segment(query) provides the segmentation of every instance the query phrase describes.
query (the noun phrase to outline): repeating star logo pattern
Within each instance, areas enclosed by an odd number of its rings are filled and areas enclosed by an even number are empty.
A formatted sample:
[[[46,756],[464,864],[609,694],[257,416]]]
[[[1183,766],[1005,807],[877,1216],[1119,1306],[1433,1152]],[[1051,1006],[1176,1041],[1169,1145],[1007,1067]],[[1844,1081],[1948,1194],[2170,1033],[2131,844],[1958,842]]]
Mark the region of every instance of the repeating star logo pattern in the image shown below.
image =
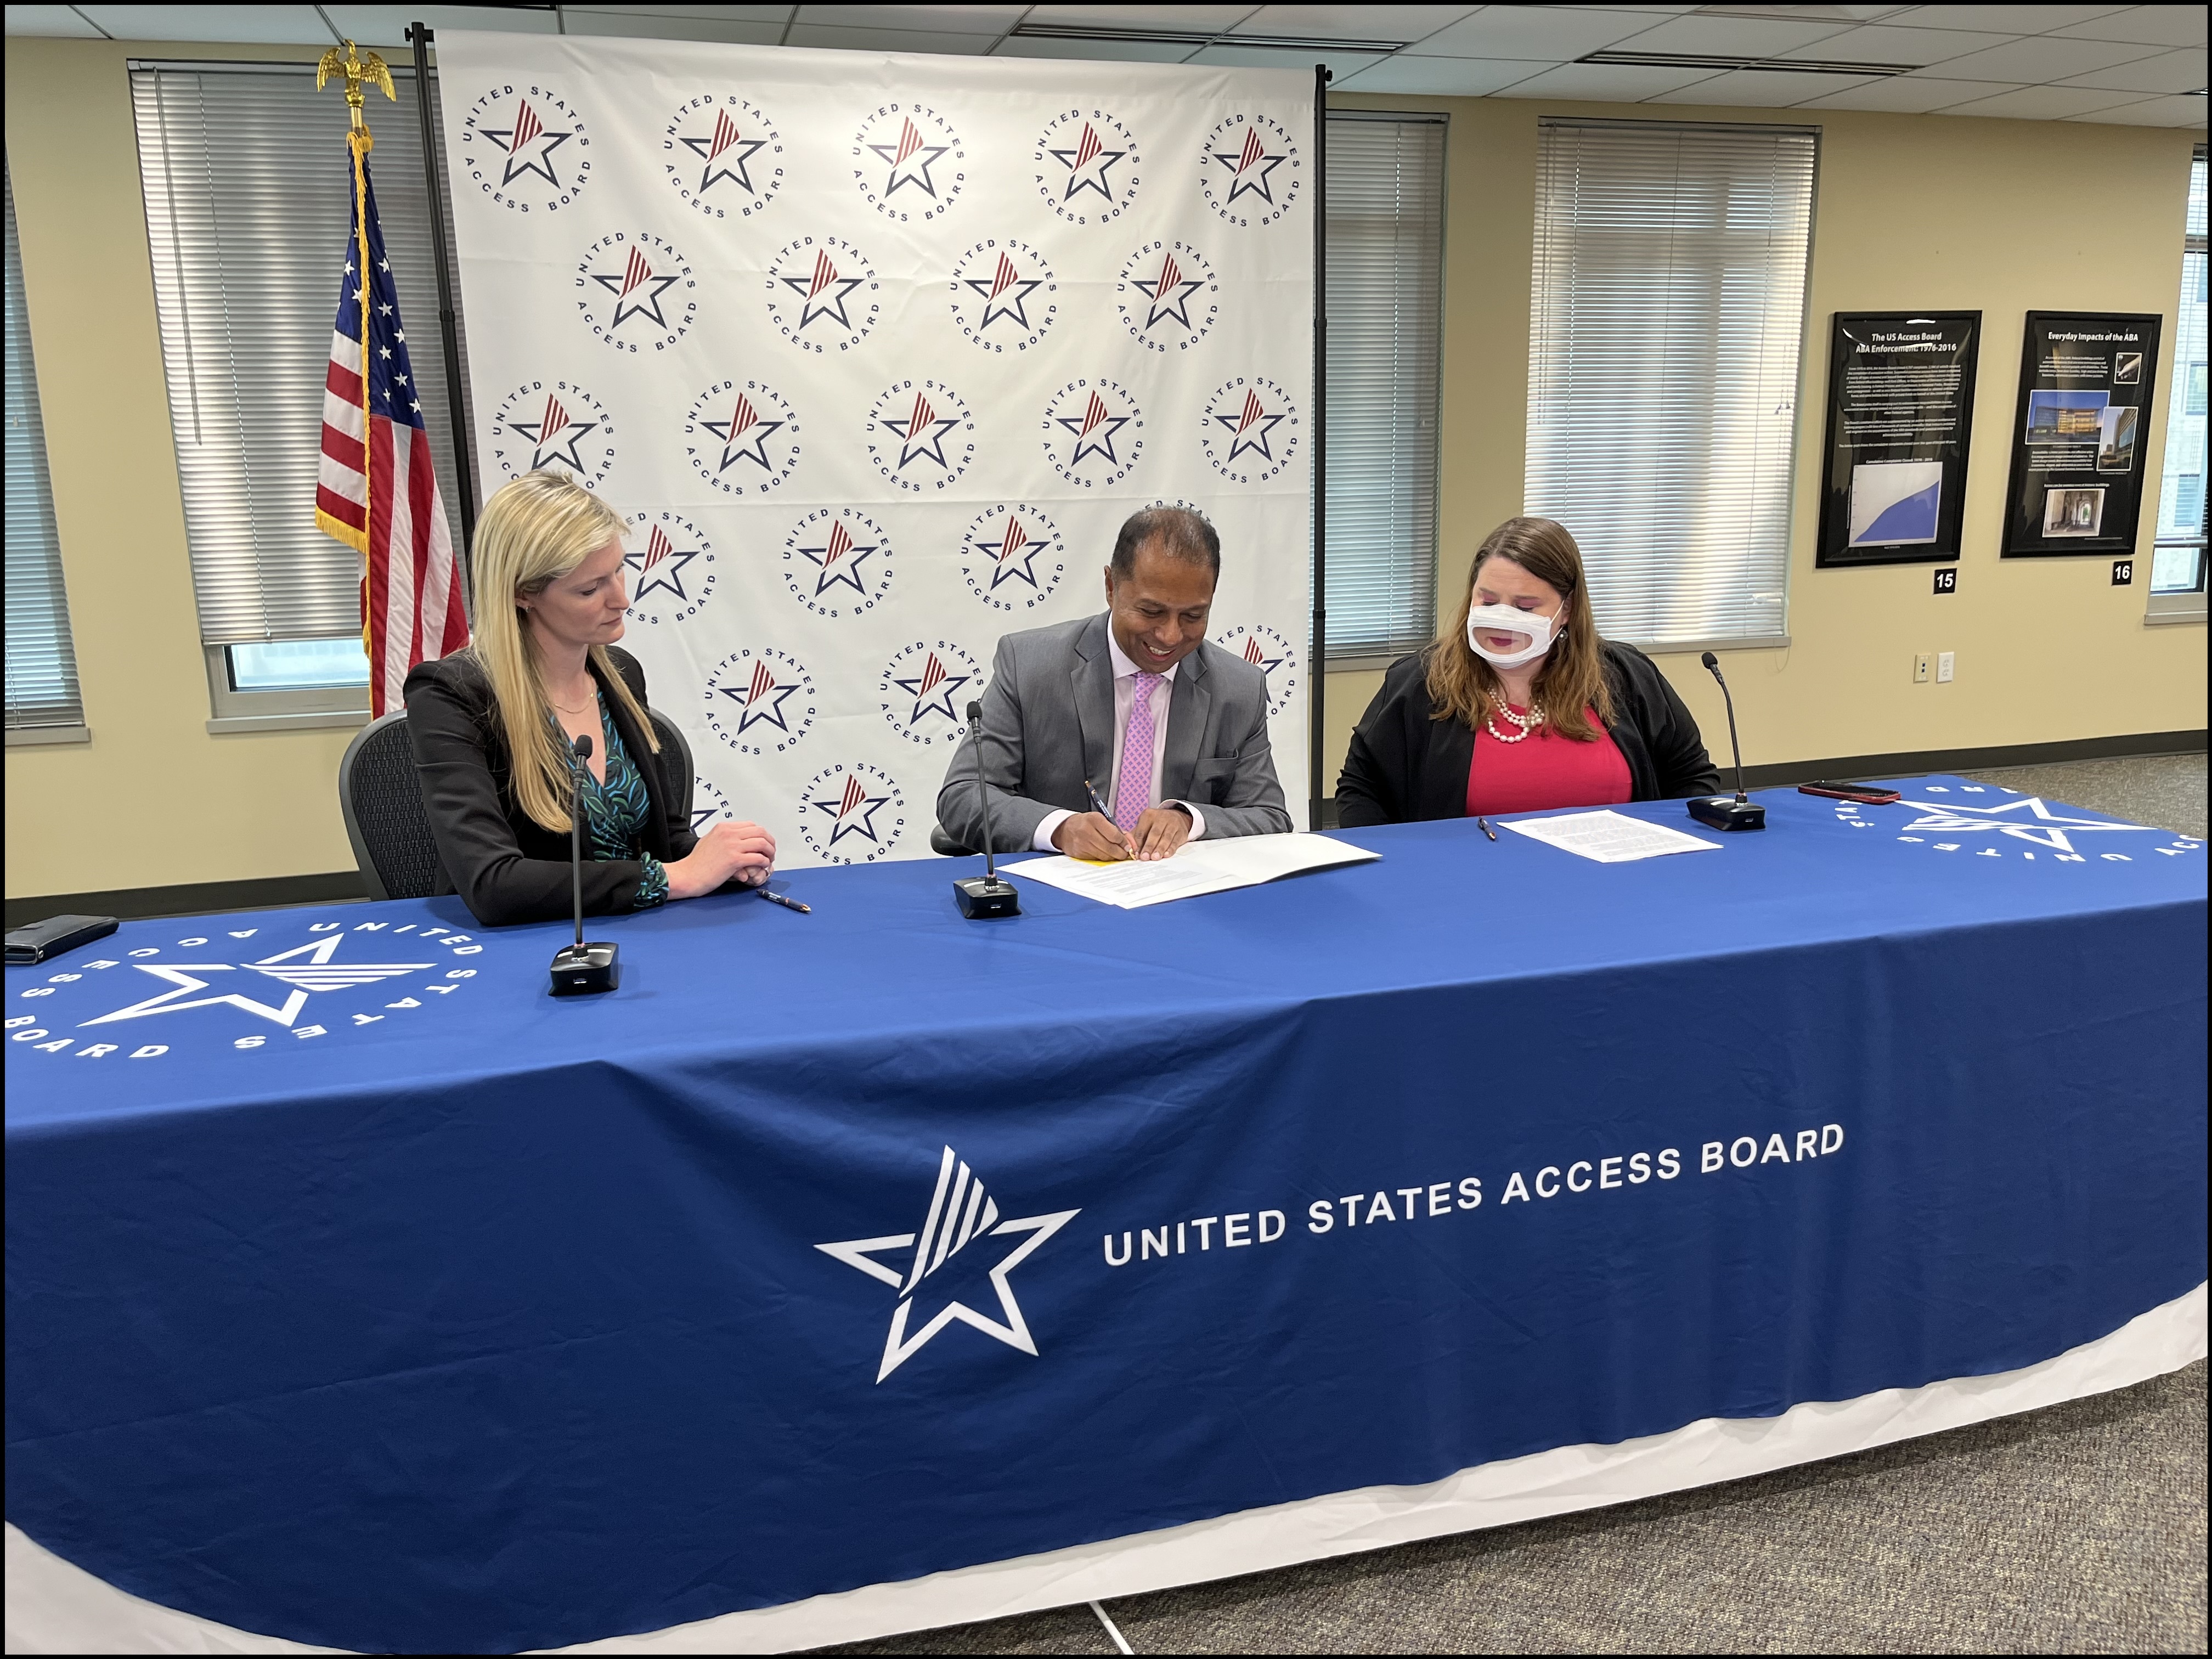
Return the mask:
[[[532,444],[532,471],[544,468],[549,462],[557,462],[580,474],[588,474],[591,470],[579,453],[578,442],[599,427],[599,422],[574,420],[557,394],[549,393],[540,419],[536,422],[508,422],[509,428]]]
[[[872,843],[880,840],[873,821],[875,814],[890,799],[889,794],[871,794],[860,778],[849,773],[844,775],[842,789],[830,798],[811,798],[807,804],[827,815],[832,823],[826,845],[832,849],[848,835],[860,836]]]
[[[887,202],[902,186],[915,186],[921,193],[935,200],[939,191],[930,173],[931,167],[951,150],[951,145],[929,143],[910,118],[904,118],[899,138],[890,143],[872,143],[866,146],[889,166],[880,196]]]
[[[823,545],[817,547],[799,547],[796,550],[819,568],[819,574],[814,591],[817,598],[834,585],[843,583],[865,598],[866,591],[860,572],[863,563],[879,550],[879,544],[857,544],[842,518],[831,520],[831,528]]]
[[[555,173],[553,153],[575,136],[573,131],[551,131],[527,98],[519,104],[514,126],[503,129],[483,128],[486,137],[503,145],[506,151],[501,184],[503,189],[522,176],[535,174],[557,190],[563,187],[563,180]]]
[[[783,712],[784,702],[800,688],[796,681],[780,684],[766,661],[756,659],[750,679],[744,687],[720,687],[721,695],[737,702],[740,709],[738,730],[740,734],[756,724],[769,724],[788,732],[789,728]]]
[[[1035,535],[1018,514],[1010,514],[1001,535],[971,539],[969,544],[976,554],[991,562],[992,574],[988,586],[994,591],[1001,582],[1012,579],[1022,580],[1033,588],[1039,585],[1033,568],[1035,557],[1050,545],[1049,539]]]
[[[608,326],[610,333],[619,329],[624,321],[634,316],[644,316],[663,331],[671,328],[659,306],[662,295],[682,279],[680,275],[662,275],[656,271],[640,249],[633,246],[629,251],[624,270],[619,272],[590,272],[592,281],[617,296],[614,315]]]
[[[779,275],[778,281],[800,296],[803,301],[799,329],[803,330],[817,318],[828,316],[847,331],[854,329],[845,307],[848,298],[865,283],[866,277],[843,276],[826,250],[819,250],[811,272],[798,276]]]
[[[2074,837],[2107,834],[2163,834],[2154,828],[2054,813],[2041,798],[2030,795],[2014,796],[1993,805],[1905,799],[1899,804],[1915,808],[1923,815],[1904,827],[1906,833],[1923,832],[1931,835],[1986,836],[2024,842],[2062,854],[2075,854]]]
[[[1125,149],[1110,149],[1093,125],[1086,120],[1079,140],[1071,148],[1052,148],[1048,152],[1068,171],[1061,201],[1072,202],[1079,191],[1092,191],[1109,204],[1115,200],[1109,171],[1128,154]]]
[[[1274,201],[1270,179],[1275,169],[1288,159],[1287,154],[1271,153],[1256,126],[1247,125],[1241,146],[1231,151],[1210,151],[1212,159],[1229,171],[1231,182],[1225,204],[1233,204],[1242,195],[1251,194],[1272,206]]]
[[[1231,447],[1223,465],[1233,463],[1238,455],[1251,451],[1269,460],[1274,459],[1270,446],[1270,437],[1275,428],[1288,417],[1288,411],[1271,411],[1263,404],[1255,390],[1248,389],[1242,409],[1235,414],[1212,416],[1212,420],[1231,434]]]
[[[737,459],[752,460],[765,471],[774,472],[775,465],[764,449],[767,440],[787,423],[781,420],[763,419],[744,392],[738,392],[730,416],[724,421],[701,421],[700,425],[722,441],[723,449],[717,471],[726,471]]]
[[[697,193],[702,196],[716,183],[727,179],[749,194],[757,194],[746,166],[752,157],[767,145],[768,139],[744,137],[727,109],[717,109],[714,131],[710,135],[695,137],[679,136],[679,140],[704,163]]]
[[[921,1228],[914,1232],[819,1244],[815,1248],[895,1291],[896,1299],[876,1379],[880,1383],[951,1325],[962,1323],[1031,1357],[1040,1352],[1011,1284],[1011,1274],[1079,1213],[1075,1210],[1003,1219],[997,1203],[968,1165],[948,1145],[943,1150],[936,1181]],[[1019,1239],[987,1273],[998,1304],[996,1319],[955,1297],[927,1316],[910,1336],[918,1289],[967,1249],[1002,1249],[990,1241]]]
[[[961,424],[958,417],[939,416],[928,396],[917,392],[911,410],[902,416],[880,419],[877,424],[902,441],[896,470],[903,470],[911,459],[927,457],[939,467],[951,470],[942,447],[945,436]]]
[[[640,552],[625,552],[624,563],[638,574],[630,599],[634,605],[658,589],[668,592],[680,603],[690,602],[681,578],[685,566],[699,556],[699,550],[678,550],[659,524],[649,528],[647,547]]]
[[[1157,274],[1150,279],[1132,279],[1132,285],[1146,295],[1151,302],[1144,327],[1148,330],[1164,319],[1171,319],[1186,330],[1193,328],[1188,308],[1190,297],[1205,287],[1203,280],[1186,276],[1175,254],[1171,251],[1163,256],[1163,263]]]
[[[1133,417],[1114,414],[1099,392],[1092,391],[1081,416],[1054,416],[1054,420],[1075,437],[1075,445],[1066,463],[1073,468],[1091,454],[1103,458],[1109,465],[1120,465],[1115,449],[1115,437]]]
[[[963,284],[985,299],[985,312],[975,326],[977,334],[984,333],[994,319],[1011,319],[1022,331],[1029,332],[1032,328],[1024,307],[1029,295],[1043,284],[1043,279],[1024,277],[1006,252],[1000,253],[996,270],[991,278],[963,278]]]
[[[929,653],[921,672],[914,678],[895,678],[892,682],[914,700],[907,724],[918,726],[926,714],[940,714],[956,726],[961,720],[952,699],[960,688],[969,683],[974,676],[953,672],[935,652]]]

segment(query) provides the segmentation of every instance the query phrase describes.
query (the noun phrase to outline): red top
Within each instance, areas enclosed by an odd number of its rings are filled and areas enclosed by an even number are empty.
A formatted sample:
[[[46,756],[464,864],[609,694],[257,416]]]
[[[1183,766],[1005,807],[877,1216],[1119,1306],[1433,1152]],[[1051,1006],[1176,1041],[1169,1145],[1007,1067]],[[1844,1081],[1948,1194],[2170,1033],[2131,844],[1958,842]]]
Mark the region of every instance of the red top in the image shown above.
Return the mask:
[[[1598,736],[1592,743],[1562,738],[1547,723],[1517,743],[1502,743],[1492,735],[1487,720],[1477,726],[1467,791],[1466,812],[1470,817],[1558,808],[1603,806],[1629,802],[1632,798],[1631,774],[1625,758],[1592,708],[1585,715]],[[1497,725],[1510,732],[1515,729],[1500,715]]]

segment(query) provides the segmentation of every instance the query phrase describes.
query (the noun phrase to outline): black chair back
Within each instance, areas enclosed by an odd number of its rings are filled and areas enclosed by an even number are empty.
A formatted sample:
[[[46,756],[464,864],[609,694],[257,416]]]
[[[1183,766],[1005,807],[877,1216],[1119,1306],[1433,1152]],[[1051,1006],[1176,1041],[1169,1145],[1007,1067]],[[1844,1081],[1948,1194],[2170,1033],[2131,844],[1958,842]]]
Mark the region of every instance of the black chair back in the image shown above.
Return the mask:
[[[422,801],[404,709],[373,720],[349,744],[339,764],[338,790],[344,823],[368,897],[376,901],[431,896],[440,889],[442,866]]]
[[[692,755],[683,732],[661,711],[647,708],[660,747],[660,772],[684,823],[689,824],[692,811],[696,775]]]

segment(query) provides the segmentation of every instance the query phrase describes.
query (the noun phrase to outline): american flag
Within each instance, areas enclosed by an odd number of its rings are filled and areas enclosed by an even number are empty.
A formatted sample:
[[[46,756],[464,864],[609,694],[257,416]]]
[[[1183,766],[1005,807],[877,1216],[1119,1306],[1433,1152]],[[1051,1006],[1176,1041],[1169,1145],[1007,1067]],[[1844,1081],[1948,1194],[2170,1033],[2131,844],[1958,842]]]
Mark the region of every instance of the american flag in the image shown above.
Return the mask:
[[[351,222],[326,377],[315,515],[320,529],[363,554],[362,610],[364,646],[369,658],[372,713],[379,716],[400,705],[406,672],[416,663],[447,656],[467,644],[469,634],[451,534],[436,478],[369,178],[366,131],[350,136],[353,183]]]

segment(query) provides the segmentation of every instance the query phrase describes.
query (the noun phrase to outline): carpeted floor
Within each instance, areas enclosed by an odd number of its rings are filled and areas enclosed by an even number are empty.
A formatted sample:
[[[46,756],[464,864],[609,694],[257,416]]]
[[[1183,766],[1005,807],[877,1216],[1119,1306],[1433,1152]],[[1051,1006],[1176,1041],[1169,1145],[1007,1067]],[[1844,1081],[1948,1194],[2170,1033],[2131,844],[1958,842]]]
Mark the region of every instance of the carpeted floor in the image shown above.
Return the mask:
[[[1729,1485],[1109,1603],[1107,1609],[1136,1653],[1874,1652],[2205,1652],[2207,1645],[2207,1368],[2204,1364],[2112,1394]],[[2202,754],[1991,770],[1977,779],[2200,837],[2206,834],[2206,758]],[[1112,1653],[1111,1639],[1086,1607],[830,1649],[840,1653],[988,1654]]]

